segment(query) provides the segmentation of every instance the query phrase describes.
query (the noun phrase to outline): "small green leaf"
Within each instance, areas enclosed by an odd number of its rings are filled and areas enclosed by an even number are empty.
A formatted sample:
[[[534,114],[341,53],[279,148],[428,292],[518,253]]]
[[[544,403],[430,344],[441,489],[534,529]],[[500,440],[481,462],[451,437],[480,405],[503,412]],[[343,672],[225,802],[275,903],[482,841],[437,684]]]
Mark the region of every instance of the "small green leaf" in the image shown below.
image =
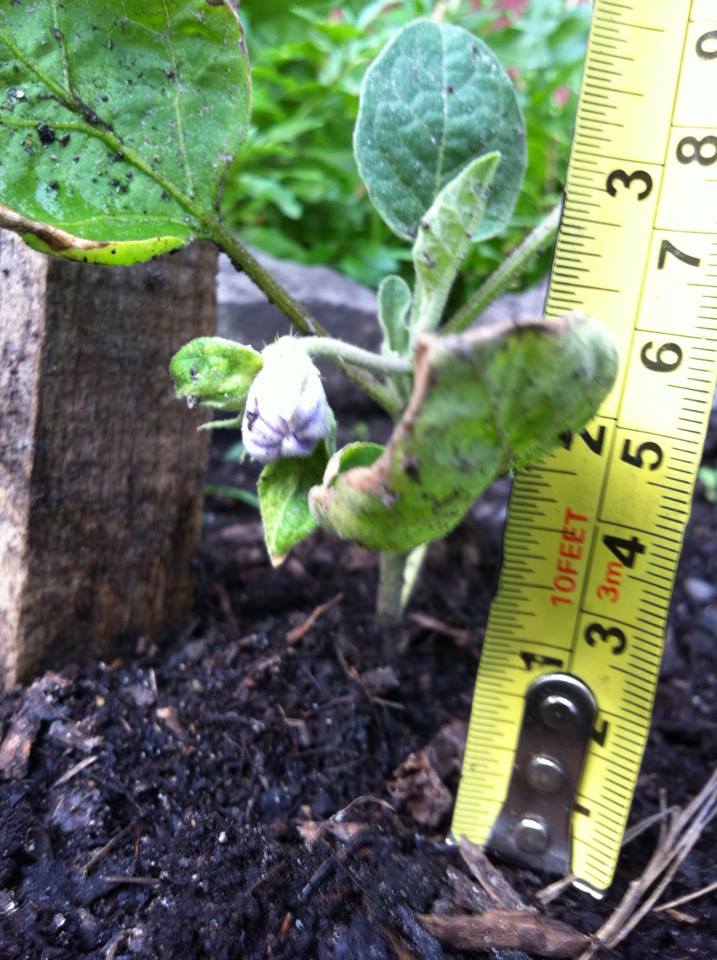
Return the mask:
[[[120,4],[100,0],[48,1],[40,3],[0,3],[0,225],[16,230],[37,248],[73,259],[115,265],[140,261],[181,246],[194,237],[207,235],[204,220],[217,214],[223,181],[248,128],[250,107],[250,72],[240,24],[232,4],[192,0],[125,0]]]
[[[354,150],[359,171],[374,205],[391,229],[401,237],[414,239],[420,222],[442,188],[459,174],[468,162],[489,152],[498,151],[503,159],[490,193],[486,211],[475,239],[484,239],[502,231],[510,216],[521,184],[526,161],[524,123],[511,81],[487,46],[462,27],[420,19],[401,30],[368,69],[362,87],[359,113],[354,135]]]
[[[403,279],[396,275],[389,275],[381,282],[378,292],[378,319],[383,334],[382,353],[396,353],[403,356],[409,348],[409,314],[412,298],[411,290]]]
[[[439,324],[452,286],[459,268],[471,245],[484,213],[488,194],[501,159],[499,154],[491,153],[474,160],[440,191],[429,211],[421,221],[413,249],[413,258],[416,280],[411,328],[414,334],[435,329]]]
[[[228,411],[242,411],[249,388],[264,364],[261,355],[251,347],[218,337],[199,337],[185,344],[173,357],[170,363],[170,372],[174,379],[177,396],[194,398],[199,402],[216,409]],[[213,428],[235,426],[234,421],[216,421]]]
[[[258,483],[258,492],[266,546],[273,566],[281,565],[291,548],[311,534],[316,527],[316,523],[309,510],[308,497],[310,488],[320,482],[328,460],[326,444],[323,440],[309,457],[284,458],[266,465],[261,472]]]
[[[357,466],[343,461],[339,470],[328,468],[322,485],[311,490],[310,507],[318,523],[344,537],[377,550],[403,552],[446,534],[461,520],[477,496],[499,475],[537,460],[556,446],[561,432],[580,429],[591,417],[613,383],[617,368],[617,352],[600,325],[581,314],[573,314],[556,321],[503,322],[452,336],[424,335],[417,345],[414,394],[385,451]]]

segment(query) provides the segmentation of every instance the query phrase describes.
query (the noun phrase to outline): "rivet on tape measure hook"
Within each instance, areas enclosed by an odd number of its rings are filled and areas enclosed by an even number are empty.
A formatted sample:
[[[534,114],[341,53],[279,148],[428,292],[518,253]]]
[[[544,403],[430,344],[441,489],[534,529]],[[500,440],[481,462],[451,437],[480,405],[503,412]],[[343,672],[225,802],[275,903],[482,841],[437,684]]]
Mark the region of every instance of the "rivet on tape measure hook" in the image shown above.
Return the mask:
[[[546,311],[552,317],[577,308],[602,320],[615,340],[621,360],[617,382],[590,425],[544,461],[516,477],[509,507],[500,580],[487,625],[452,831],[550,872],[571,872],[580,886],[600,894],[612,880],[647,738],[670,600],[717,377],[717,76],[717,0],[596,0]],[[563,741],[535,706],[545,683],[566,685],[561,696],[568,723]],[[575,716],[566,705],[584,694]]]

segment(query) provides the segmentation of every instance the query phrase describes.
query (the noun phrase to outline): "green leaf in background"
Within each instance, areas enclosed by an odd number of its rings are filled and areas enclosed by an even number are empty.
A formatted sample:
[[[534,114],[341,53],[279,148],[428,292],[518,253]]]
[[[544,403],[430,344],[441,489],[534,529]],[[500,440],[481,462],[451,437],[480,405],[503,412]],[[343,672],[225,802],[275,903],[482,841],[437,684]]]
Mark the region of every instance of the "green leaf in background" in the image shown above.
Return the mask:
[[[310,492],[310,507],[318,523],[343,537],[382,551],[405,551],[447,534],[462,518],[476,499],[497,476],[540,459],[555,446],[562,431],[580,429],[591,417],[613,383],[617,368],[617,352],[599,324],[582,315],[573,314],[556,321],[503,322],[451,336],[424,335],[417,346],[414,394],[385,451],[367,465],[327,469],[323,484]]]
[[[311,534],[316,527],[316,522],[309,511],[308,496],[310,488],[320,482],[328,461],[326,443],[322,441],[309,457],[283,458],[266,465],[261,472],[258,483],[258,493],[266,546],[273,566],[281,565],[291,548]]]
[[[354,135],[354,146],[358,167],[373,203],[390,228],[398,235],[412,240],[416,235],[420,221],[442,188],[457,176],[470,160],[496,150],[503,158],[490,193],[484,217],[475,239],[484,239],[501,231],[511,215],[525,169],[525,129],[512,82],[484,43],[461,27],[422,19],[402,29],[367,71],[361,93],[360,107]]]
[[[124,0],[120,5],[102,0],[73,0],[72,4],[48,0],[42,3],[0,3],[0,225],[14,229],[40,249],[76,259],[111,264],[133,263],[185,244],[193,237],[206,235],[205,219],[217,215],[222,182],[248,128],[250,109],[249,67],[239,19],[230,4],[195,0]]]
[[[409,347],[409,317],[412,299],[411,291],[408,285],[399,275],[389,275],[381,282],[378,292],[378,319],[383,335],[382,350],[384,354],[393,352],[402,355],[406,353]]]
[[[227,339],[216,337],[199,337],[185,344],[173,357],[170,363],[170,373],[174,379],[177,396],[186,398],[190,397],[212,408],[227,411],[243,411],[249,387],[263,365],[261,354],[252,348]],[[232,421],[216,421],[220,425],[239,425]]]
[[[486,208],[486,201],[501,160],[500,154],[494,152],[475,159],[441,190],[430,209],[421,220],[413,249],[413,259],[416,278],[411,326],[413,335],[438,328],[448,297],[459,269],[472,243],[472,238],[478,229]]]

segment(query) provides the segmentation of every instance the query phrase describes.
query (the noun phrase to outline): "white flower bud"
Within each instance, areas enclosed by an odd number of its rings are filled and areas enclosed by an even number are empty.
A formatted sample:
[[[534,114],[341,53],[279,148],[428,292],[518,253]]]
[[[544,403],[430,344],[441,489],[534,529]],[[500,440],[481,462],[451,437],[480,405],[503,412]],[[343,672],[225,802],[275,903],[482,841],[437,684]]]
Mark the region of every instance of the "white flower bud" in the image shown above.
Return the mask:
[[[262,354],[264,365],[253,381],[249,390],[242,425],[243,441],[247,454],[264,464],[284,457],[307,457],[331,428],[333,420],[318,371],[297,339],[285,336],[265,349]]]

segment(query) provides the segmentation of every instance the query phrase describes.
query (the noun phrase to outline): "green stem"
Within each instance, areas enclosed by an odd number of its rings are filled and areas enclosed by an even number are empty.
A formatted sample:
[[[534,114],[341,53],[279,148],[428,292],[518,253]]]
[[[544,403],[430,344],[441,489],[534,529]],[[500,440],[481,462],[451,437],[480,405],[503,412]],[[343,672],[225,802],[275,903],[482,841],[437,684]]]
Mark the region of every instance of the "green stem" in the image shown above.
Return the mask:
[[[279,308],[302,333],[320,337],[326,335],[325,329],[286,289],[258,260],[244,244],[224,225],[215,219],[209,219],[201,216],[201,211],[196,211],[195,215],[199,215],[212,238],[223,251],[227,253],[236,269],[244,271],[267,297],[270,302]]]
[[[472,295],[468,300],[441,329],[441,333],[455,333],[463,331],[472,324],[497,296],[506,290],[523,270],[528,260],[550,244],[558,231],[563,203],[558,203],[498,268],[486,280]]]
[[[337,361],[343,361],[366,370],[381,374],[403,374],[410,373],[412,368],[408,360],[398,357],[385,357],[349,343],[326,336],[319,337],[304,337],[301,342],[306,349],[308,354],[313,357],[323,357]]]
[[[380,552],[379,579],[376,607],[376,613],[383,632],[383,647],[382,652],[388,661],[394,660],[398,650],[398,632],[403,608],[402,601],[406,563],[410,554],[409,552]]]

